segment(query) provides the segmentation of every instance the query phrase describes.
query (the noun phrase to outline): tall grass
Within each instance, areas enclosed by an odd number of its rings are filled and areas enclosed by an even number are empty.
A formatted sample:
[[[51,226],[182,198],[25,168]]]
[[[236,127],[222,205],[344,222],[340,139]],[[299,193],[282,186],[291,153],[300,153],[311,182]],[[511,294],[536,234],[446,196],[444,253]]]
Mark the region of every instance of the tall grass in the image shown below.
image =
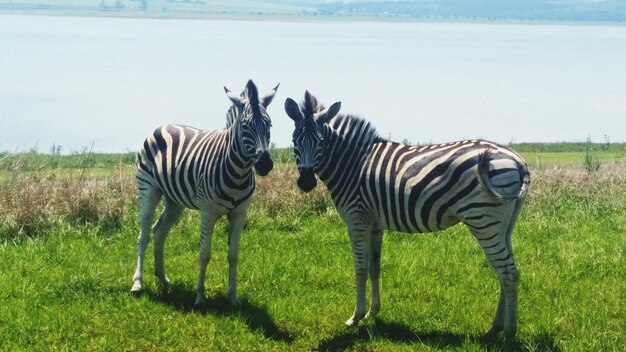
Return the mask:
[[[84,155],[59,156],[28,153],[5,157],[0,163],[0,169],[9,170],[0,175],[0,241],[14,240],[23,237],[35,238],[43,236],[63,224],[92,226],[102,231],[116,230],[121,225],[127,212],[137,210],[137,194],[134,179],[134,161],[129,155],[97,154],[90,160]],[[321,187],[310,194],[304,194],[295,188],[296,171],[293,167],[293,155],[291,149],[279,149],[272,152],[276,169],[266,178],[257,178],[257,186],[255,194],[255,206],[251,208],[250,224],[257,223],[278,228],[292,228],[297,225],[302,217],[314,216],[335,212],[330,199]],[[82,172],[88,170],[85,177]]]
[[[97,163],[103,171],[80,178],[80,169],[72,169],[79,158],[67,156],[60,157],[62,165],[73,165],[62,173],[53,172],[58,169],[40,159],[33,158],[23,169],[17,168],[0,178],[0,239],[5,240],[15,239],[21,236],[38,237],[65,223],[98,227],[105,231],[119,227],[128,211],[136,211],[137,195],[134,179],[134,167],[127,162],[124,167],[114,163],[115,157],[104,158]],[[616,213],[624,209],[626,196],[626,166],[621,164],[608,164],[600,171],[571,168],[555,168],[533,171],[533,183],[528,203],[541,217],[574,210],[595,215]],[[257,186],[254,196],[254,204],[250,211],[249,223],[286,229],[296,227],[303,218],[337,215],[326,189],[321,185],[309,194],[303,194],[294,186],[297,175],[289,149],[278,154],[276,169],[265,178],[257,178]],[[38,167],[38,174],[32,171]],[[5,159],[4,164],[11,163]]]
[[[595,151],[589,138],[587,140],[583,163],[585,170],[592,172],[599,171],[601,163]]]
[[[134,186],[129,177],[121,177],[94,178],[82,180],[75,176],[40,178],[29,175],[23,175],[17,174],[0,181],[0,240],[14,240],[24,236],[33,238],[43,236],[64,224],[93,226],[105,230],[118,229],[122,222],[127,204],[136,198]]]
[[[58,169],[67,170],[78,169],[104,169],[108,170],[121,165],[130,165],[134,164],[135,158],[135,153],[114,154],[110,153],[89,153],[85,152],[75,153],[70,155],[42,154],[36,152],[18,153],[17,154],[0,152],[0,171],[11,172],[19,171],[22,172],[37,172],[48,171]]]
[[[626,165],[610,164],[603,167],[602,172],[596,172],[573,168],[555,168],[532,172],[532,183],[526,207],[533,210],[528,213],[538,216],[551,217],[560,214],[566,215],[581,214],[588,216],[610,216],[614,214],[626,213]]]

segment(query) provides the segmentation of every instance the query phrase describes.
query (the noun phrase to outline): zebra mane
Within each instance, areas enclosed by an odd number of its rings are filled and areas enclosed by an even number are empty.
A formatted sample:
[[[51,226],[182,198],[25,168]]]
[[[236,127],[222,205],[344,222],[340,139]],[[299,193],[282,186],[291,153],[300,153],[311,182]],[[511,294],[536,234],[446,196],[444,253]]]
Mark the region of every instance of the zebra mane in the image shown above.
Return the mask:
[[[256,86],[255,85],[252,80],[249,80],[246,85],[246,87],[242,93],[242,97],[243,95],[250,103],[253,107],[256,106],[258,107],[259,103],[258,91]]]
[[[227,123],[226,125],[226,129],[230,128],[233,125],[237,118],[238,112],[238,111],[237,107],[233,104],[229,109],[226,116]]]
[[[370,122],[363,118],[353,115],[338,114],[327,123],[338,135],[348,139],[358,132],[363,138],[357,139],[363,143],[368,143],[368,144],[387,141],[381,137],[380,137],[374,126]],[[304,100],[300,106],[305,119],[310,118],[314,119],[316,113],[324,110],[325,106],[317,100],[318,99],[307,91],[306,90]]]
[[[308,89],[306,92],[305,90],[305,96],[304,101],[302,105],[303,109],[303,113],[305,117],[313,117],[314,114],[318,112],[323,110],[325,108],[323,104],[319,103],[319,102],[316,97],[309,93]]]
[[[381,137],[372,123],[365,119],[355,115],[346,115],[340,114],[328,121],[328,124],[336,133],[344,138],[349,139],[357,134],[362,138],[351,138],[355,141],[357,140],[364,144],[369,144],[388,141],[386,139]]]

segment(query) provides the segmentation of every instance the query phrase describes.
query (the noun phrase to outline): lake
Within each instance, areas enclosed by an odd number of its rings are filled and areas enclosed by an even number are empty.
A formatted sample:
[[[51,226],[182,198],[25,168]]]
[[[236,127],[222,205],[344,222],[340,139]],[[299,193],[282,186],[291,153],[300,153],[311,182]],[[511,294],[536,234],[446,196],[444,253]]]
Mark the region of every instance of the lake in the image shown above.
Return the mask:
[[[99,18],[2,14],[0,24],[0,151],[20,152],[35,149],[48,153],[53,143],[62,146],[64,154],[92,148],[99,152],[135,151],[150,132],[161,123],[180,123],[206,129],[223,128],[229,103],[222,86],[240,93],[249,77],[254,80],[262,93],[281,83],[275,102],[268,109],[273,120],[272,141],[281,148],[291,144],[292,123],[282,109],[287,96],[300,101],[306,88],[327,105],[342,100],[342,112],[358,114],[372,121],[382,136],[419,143],[440,142],[479,137],[503,143],[526,142],[584,141],[589,135],[594,141],[626,141],[626,26],[612,25],[477,23],[314,22]]]

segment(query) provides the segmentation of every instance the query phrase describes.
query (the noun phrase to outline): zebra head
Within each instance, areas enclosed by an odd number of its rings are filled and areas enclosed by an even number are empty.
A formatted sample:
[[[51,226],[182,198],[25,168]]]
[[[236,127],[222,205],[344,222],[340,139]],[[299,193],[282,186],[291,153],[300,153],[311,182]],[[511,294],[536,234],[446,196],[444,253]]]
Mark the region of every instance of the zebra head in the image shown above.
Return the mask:
[[[295,129],[293,133],[293,141],[295,157],[299,173],[297,184],[300,189],[305,192],[309,192],[315,188],[317,184],[315,174],[319,169],[320,162],[323,156],[325,142],[324,139],[323,127],[327,122],[338,114],[341,107],[341,103],[337,102],[326,108],[321,104],[319,104],[316,98],[306,90],[304,103],[301,107],[291,98],[287,98],[285,102],[285,110],[287,114],[295,123]]]
[[[261,176],[265,176],[273,169],[273,162],[269,152],[271,120],[266,110],[267,106],[272,102],[279,85],[276,86],[272,91],[260,98],[259,98],[257,88],[251,79],[249,80],[244,90],[240,96],[234,94],[224,86],[225,92],[236,108],[236,117],[238,132],[241,142],[243,157],[252,159],[253,164],[257,174]],[[234,123],[234,121],[229,121],[229,124]]]

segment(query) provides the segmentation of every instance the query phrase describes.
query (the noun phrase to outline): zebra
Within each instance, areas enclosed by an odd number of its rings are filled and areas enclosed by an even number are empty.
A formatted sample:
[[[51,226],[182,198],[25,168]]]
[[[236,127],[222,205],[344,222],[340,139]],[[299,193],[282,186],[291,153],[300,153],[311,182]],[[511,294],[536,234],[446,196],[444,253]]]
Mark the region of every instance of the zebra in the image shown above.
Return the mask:
[[[154,232],[154,270],[159,283],[165,288],[170,282],[164,270],[164,244],[171,227],[177,222],[185,208],[200,210],[201,215],[199,265],[199,275],[195,305],[205,304],[204,289],[206,268],[211,258],[211,240],[215,223],[221,216],[226,215],[229,223],[228,230],[229,247],[228,254],[229,271],[228,292],[231,305],[238,305],[236,281],[240,235],[246,219],[249,203],[255,187],[253,167],[258,175],[265,176],[272,170],[273,164],[269,151],[271,121],[266,109],[274,97],[279,85],[260,99],[254,82],[250,79],[240,96],[223,87],[232,104],[227,114],[227,124],[225,129],[206,131],[191,127],[171,124],[158,127],[144,142],[137,155],[136,162],[137,169],[136,180],[139,192],[141,228],[137,243],[138,259],[131,292],[139,293],[143,290],[142,273],[145,252],[148,244],[155,210],[161,198],[164,198],[164,209],[157,222],[152,228]]]
[[[352,249],[356,282],[356,308],[345,324],[355,327],[361,319],[375,316],[380,310],[380,296],[379,281],[383,230],[388,229],[408,233],[426,233],[442,230],[460,222],[465,224],[478,242],[498,276],[500,284],[500,296],[494,320],[486,335],[494,336],[502,330],[509,339],[516,334],[519,272],[515,264],[511,243],[513,229],[524,202],[530,183],[528,168],[520,156],[508,148],[485,140],[466,140],[443,144],[418,146],[396,143],[380,137],[371,123],[358,116],[339,114],[341,103],[337,102],[326,108],[306,90],[304,101],[300,106],[292,98],[287,98],[284,106],[287,114],[295,123],[293,142],[296,163],[299,173],[297,184],[302,191],[309,192],[317,185],[316,174],[327,187],[339,214],[347,226]],[[368,273],[371,281],[371,305],[366,315],[366,284]]]

